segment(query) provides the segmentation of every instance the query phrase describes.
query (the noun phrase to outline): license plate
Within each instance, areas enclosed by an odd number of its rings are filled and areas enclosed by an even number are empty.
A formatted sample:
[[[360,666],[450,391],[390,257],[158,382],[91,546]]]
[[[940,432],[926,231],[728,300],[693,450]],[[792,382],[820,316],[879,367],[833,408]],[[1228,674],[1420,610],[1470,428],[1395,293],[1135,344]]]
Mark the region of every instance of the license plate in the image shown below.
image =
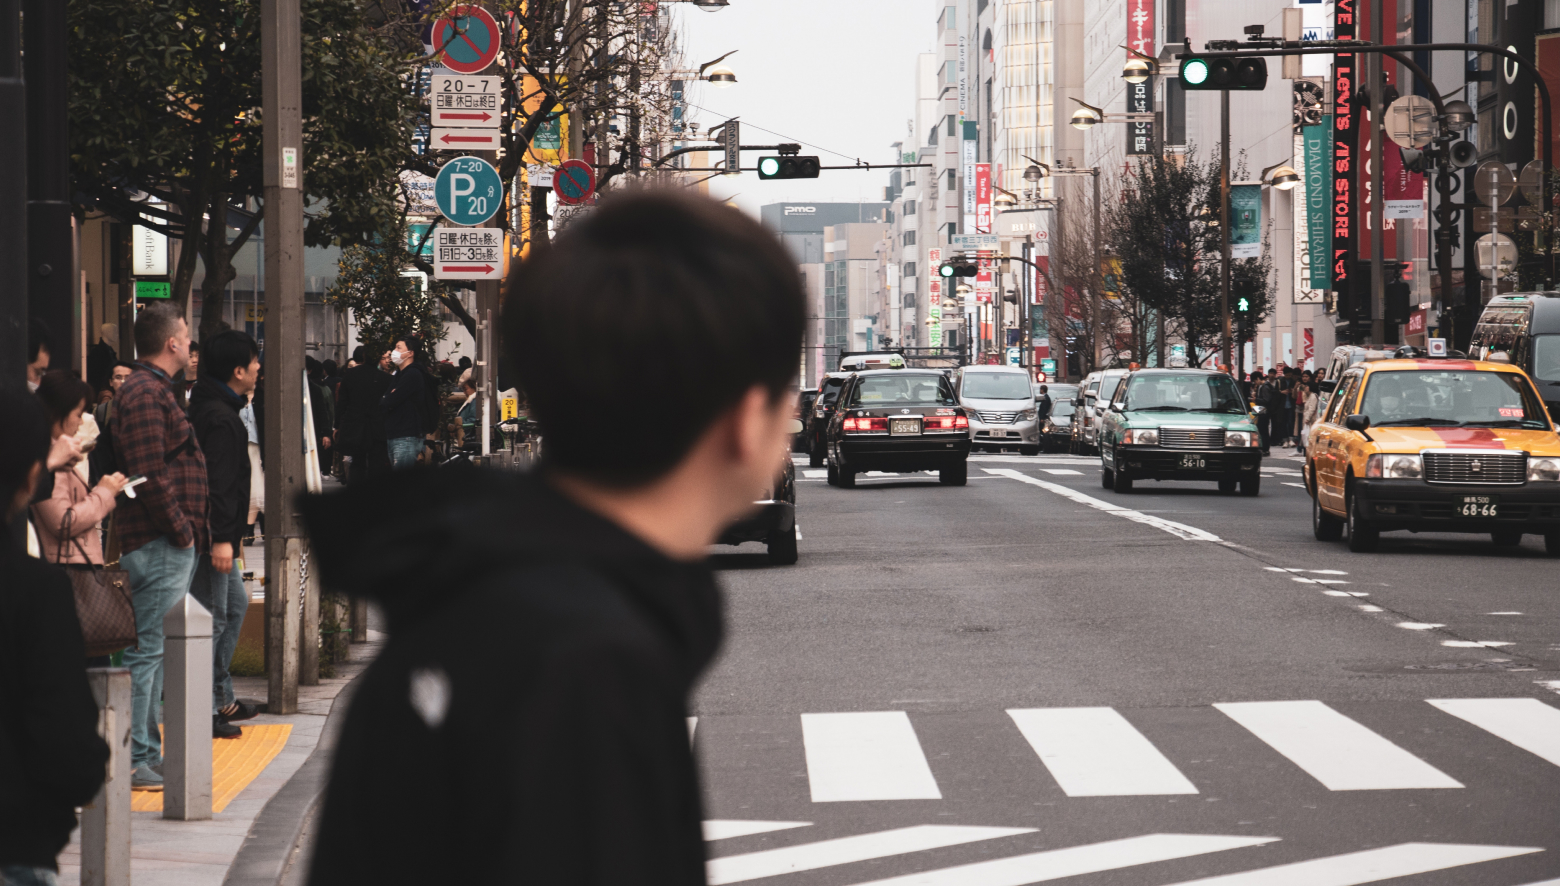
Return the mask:
[[[1472,495],[1457,496],[1454,500],[1456,515],[1460,517],[1483,518],[1498,518],[1498,496]]]
[[[1183,469],[1204,469],[1207,463],[1203,457],[1194,455],[1183,455],[1180,460],[1179,467]]]
[[[922,431],[922,423],[920,418],[895,418],[890,421],[890,435],[919,435]]]

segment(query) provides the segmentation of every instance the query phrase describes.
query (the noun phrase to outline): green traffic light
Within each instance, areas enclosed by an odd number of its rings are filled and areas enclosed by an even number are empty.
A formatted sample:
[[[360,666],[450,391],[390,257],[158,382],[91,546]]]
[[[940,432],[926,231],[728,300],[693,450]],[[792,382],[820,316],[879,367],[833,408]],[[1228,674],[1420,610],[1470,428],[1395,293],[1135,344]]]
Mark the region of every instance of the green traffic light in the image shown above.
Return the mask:
[[[761,175],[766,176],[774,176],[779,172],[780,166],[780,159],[777,157],[765,157],[760,160],[758,169]]]
[[[1207,81],[1210,71],[1208,62],[1200,58],[1195,58],[1187,61],[1182,65],[1180,73],[1182,79],[1185,83],[1195,86],[1200,85]]]
[[[1250,309],[1250,304],[1248,299],[1242,296],[1237,303],[1237,310],[1242,313],[1247,313]]]
[[[940,275],[945,278],[952,277],[955,272],[954,266],[950,263],[945,263],[940,266],[939,271]]]

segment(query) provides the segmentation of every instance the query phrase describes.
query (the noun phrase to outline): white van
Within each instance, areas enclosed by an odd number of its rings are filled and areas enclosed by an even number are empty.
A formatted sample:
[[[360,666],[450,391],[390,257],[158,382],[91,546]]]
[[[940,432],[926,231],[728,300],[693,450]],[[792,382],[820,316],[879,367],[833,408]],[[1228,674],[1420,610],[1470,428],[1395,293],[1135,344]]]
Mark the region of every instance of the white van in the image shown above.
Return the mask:
[[[1036,455],[1041,450],[1040,425],[1028,371],[1020,367],[993,365],[973,365],[959,368],[953,372],[956,392],[960,403],[968,412],[973,451],[984,449],[994,451],[1014,450],[1025,455]]]

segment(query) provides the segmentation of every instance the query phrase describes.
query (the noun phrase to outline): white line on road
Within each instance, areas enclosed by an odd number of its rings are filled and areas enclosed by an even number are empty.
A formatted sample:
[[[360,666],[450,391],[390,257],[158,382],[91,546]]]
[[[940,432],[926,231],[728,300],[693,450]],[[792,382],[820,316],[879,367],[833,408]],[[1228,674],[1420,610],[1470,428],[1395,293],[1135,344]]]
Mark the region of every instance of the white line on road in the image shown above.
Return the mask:
[[[703,834],[706,842],[800,827],[810,826],[812,822],[781,821],[734,820],[704,820],[703,825]]]
[[[803,477],[810,479],[826,479],[827,475],[827,469],[820,469],[818,470],[806,470],[802,471]]]
[[[1445,627],[1445,624],[1410,622],[1399,622],[1396,626],[1409,630],[1421,631],[1426,630],[1430,630]]]
[[[862,861],[1033,832],[1033,828],[1012,828],[922,825],[712,859],[707,862],[708,883],[713,886]]]
[[[1092,497],[1071,488],[1030,476],[1015,470],[985,468],[986,473],[1013,479],[1043,488],[1079,503],[1156,528],[1182,539],[1216,542],[1222,541],[1218,536],[1198,528],[1153,516]]]
[[[693,741],[698,720],[698,717],[687,717],[686,720],[690,743]]]
[[[1053,850],[963,865],[863,883],[856,886],[1023,886],[1029,884],[1274,842],[1279,838],[1208,835],[1153,834]]]
[[[1360,723],[1315,700],[1218,703],[1214,706],[1331,790],[1364,790],[1462,788],[1461,784]]]
[[[1357,607],[1364,612],[1380,612],[1384,611],[1383,607],[1372,605],[1361,605]]]
[[[1007,712],[1068,797],[1197,794],[1197,788],[1130,722],[1111,707],[1011,709]]]
[[[1513,645],[1510,641],[1474,641],[1448,640],[1443,641],[1441,645],[1456,648],[1498,648]]]
[[[1524,613],[1516,611],[1499,611],[1484,613],[1489,616],[1522,616]]]
[[[907,714],[901,710],[884,712],[802,713],[801,721],[812,802],[834,802],[913,799],[941,799],[941,795]]]
[[[1042,468],[1041,470],[1045,473],[1056,475],[1082,475],[1082,472],[1069,469],[1046,469]]]
[[[1284,481],[1280,485],[1284,485],[1304,489],[1306,489],[1305,484]]]
[[[1481,699],[1455,699],[1427,700],[1430,704],[1538,756],[1560,767],[1560,710],[1534,698],[1485,698]]]
[[[1457,844],[1406,843],[1381,848],[1178,883],[1173,886],[1352,886],[1543,851],[1539,848]]]

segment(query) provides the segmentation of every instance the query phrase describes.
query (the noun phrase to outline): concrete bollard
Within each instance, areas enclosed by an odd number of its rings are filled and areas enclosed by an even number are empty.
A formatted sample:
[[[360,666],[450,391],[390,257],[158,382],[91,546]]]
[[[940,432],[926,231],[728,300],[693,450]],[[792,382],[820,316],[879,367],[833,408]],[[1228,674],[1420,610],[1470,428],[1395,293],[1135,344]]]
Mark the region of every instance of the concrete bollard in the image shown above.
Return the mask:
[[[191,595],[186,594],[164,617],[165,645],[163,818],[182,820],[206,820],[212,818],[213,710],[212,681],[212,619],[208,610]]]
[[[89,683],[99,708],[99,731],[111,750],[104,785],[90,803],[83,808],[81,822],[81,886],[130,886],[131,806],[130,772],[131,700],[130,670],[123,668],[88,669]]]

